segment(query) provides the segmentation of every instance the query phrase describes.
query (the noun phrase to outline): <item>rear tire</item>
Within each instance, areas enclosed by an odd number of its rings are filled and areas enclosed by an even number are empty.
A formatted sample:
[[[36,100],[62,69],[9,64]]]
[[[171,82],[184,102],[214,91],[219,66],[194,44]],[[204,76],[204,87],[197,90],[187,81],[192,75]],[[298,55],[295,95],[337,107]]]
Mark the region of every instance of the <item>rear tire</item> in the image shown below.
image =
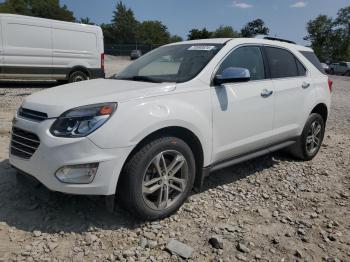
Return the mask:
[[[83,81],[88,80],[88,76],[85,72],[81,71],[75,71],[71,73],[69,77],[69,83],[71,83]]]
[[[140,218],[148,220],[153,220],[167,217],[177,211],[187,198],[193,186],[195,177],[195,161],[191,148],[182,140],[175,137],[162,137],[150,142],[143,146],[133,155],[124,168],[122,175],[118,184],[117,193],[123,207],[126,208]]]
[[[322,144],[324,136],[325,130],[325,124],[323,119],[320,115],[316,113],[312,113],[309,117],[305,125],[302,133],[300,137],[298,138],[296,143],[290,147],[289,152],[295,157],[302,160],[307,161],[312,160],[317,154]]]

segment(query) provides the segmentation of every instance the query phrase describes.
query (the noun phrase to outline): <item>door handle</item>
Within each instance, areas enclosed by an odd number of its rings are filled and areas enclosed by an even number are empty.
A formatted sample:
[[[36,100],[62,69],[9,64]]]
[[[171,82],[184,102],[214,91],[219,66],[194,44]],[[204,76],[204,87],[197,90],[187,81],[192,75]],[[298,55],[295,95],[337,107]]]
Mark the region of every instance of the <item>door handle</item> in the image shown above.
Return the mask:
[[[310,83],[305,82],[302,84],[302,88],[305,89],[309,88],[310,87]]]
[[[273,91],[271,90],[264,89],[261,94],[261,97],[266,98],[272,95],[273,93]]]

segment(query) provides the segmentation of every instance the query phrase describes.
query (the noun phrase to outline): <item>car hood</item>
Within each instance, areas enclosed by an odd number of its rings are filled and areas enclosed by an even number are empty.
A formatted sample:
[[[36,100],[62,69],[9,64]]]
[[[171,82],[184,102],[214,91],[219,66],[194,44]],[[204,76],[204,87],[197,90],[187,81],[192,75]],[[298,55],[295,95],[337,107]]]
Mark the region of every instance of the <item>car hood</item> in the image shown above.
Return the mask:
[[[161,95],[176,90],[176,84],[172,83],[153,83],[111,79],[98,79],[59,86],[38,92],[27,97],[21,107],[33,110],[46,113],[49,118],[58,117],[67,110],[81,106],[99,103],[110,102],[116,102],[120,103],[130,100]]]

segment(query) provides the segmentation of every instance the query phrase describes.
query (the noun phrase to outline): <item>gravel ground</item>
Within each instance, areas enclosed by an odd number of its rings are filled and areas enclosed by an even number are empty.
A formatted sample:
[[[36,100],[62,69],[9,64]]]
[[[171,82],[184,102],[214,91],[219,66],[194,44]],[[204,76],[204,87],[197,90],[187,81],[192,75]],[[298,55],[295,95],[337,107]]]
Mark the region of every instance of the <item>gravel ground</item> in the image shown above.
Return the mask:
[[[125,211],[118,208],[113,214],[106,212],[102,199],[82,196],[72,196],[49,192],[42,187],[30,187],[24,188],[16,185],[15,172],[8,164],[8,150],[10,122],[15,111],[25,96],[51,86],[55,83],[0,83],[0,261],[183,261],[181,257],[171,253],[165,248],[172,238],[186,244],[181,249],[191,255],[189,261],[350,261],[350,78],[340,77],[332,77],[334,81],[333,103],[324,143],[318,156],[311,162],[297,162],[281,152],[269,155],[231,167],[213,174],[206,180],[204,193],[193,194],[178,213],[166,219],[150,223],[136,220]],[[118,71],[130,61],[109,57],[106,64],[110,71]]]

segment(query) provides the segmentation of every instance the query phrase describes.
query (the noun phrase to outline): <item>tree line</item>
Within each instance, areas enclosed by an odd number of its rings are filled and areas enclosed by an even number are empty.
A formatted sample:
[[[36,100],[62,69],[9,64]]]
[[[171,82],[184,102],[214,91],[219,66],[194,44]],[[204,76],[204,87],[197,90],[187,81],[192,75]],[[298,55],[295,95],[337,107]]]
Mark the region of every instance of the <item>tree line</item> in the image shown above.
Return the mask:
[[[179,36],[175,35],[171,35],[166,25],[157,20],[138,21],[135,17],[133,10],[127,7],[120,1],[113,12],[113,16],[110,23],[105,23],[101,25],[104,35],[106,44],[133,44],[137,43],[159,45],[180,41],[184,40]],[[306,28],[308,33],[304,40],[310,41],[311,45],[315,52],[322,61],[329,61],[350,60],[350,5],[339,10],[336,18],[329,17],[325,15],[321,15],[308,22]],[[89,24],[95,24],[88,17],[77,19],[72,11],[65,5],[61,6],[59,0],[5,0],[0,6],[0,13],[12,13],[59,20]],[[270,31],[262,19],[256,19],[246,24],[242,29],[237,31],[231,26],[222,25],[214,31],[210,31],[205,28],[200,29],[194,28],[190,30],[187,36],[188,40],[215,38],[255,37],[257,35],[268,35]]]
[[[307,30],[308,34],[304,39],[311,42],[311,46],[315,52],[321,60],[326,62],[339,61],[350,61],[350,6],[339,9],[336,18],[329,17],[325,15],[320,15],[313,20],[310,20],[307,24]]]

